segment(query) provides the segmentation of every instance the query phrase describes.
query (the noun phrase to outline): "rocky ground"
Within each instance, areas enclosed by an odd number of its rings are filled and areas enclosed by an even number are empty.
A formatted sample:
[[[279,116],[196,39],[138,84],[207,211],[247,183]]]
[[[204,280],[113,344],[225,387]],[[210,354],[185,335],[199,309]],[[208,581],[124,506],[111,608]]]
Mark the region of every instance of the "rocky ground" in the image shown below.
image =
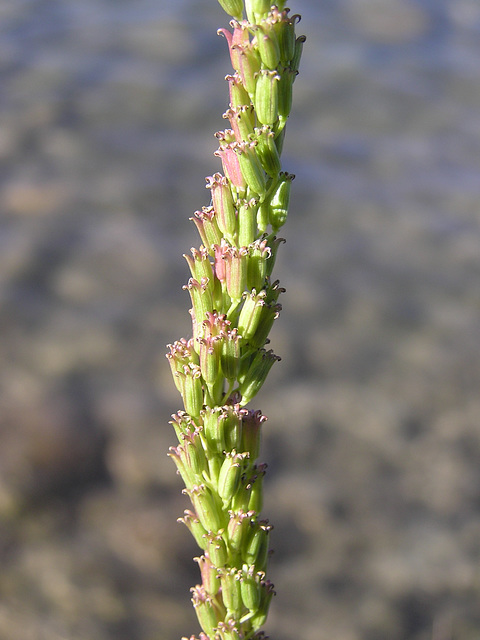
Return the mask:
[[[480,6],[473,0],[291,0],[292,11],[304,14],[301,29],[308,38],[284,155],[285,169],[297,174],[285,244],[276,271],[287,291],[271,343],[282,358],[257,403],[268,416],[262,457],[269,463],[265,513],[274,525],[271,576],[278,588],[267,629],[273,640],[477,640],[480,636],[480,221]],[[181,485],[165,452],[175,439],[167,419],[180,405],[164,358],[165,344],[189,333],[188,298],[181,288],[188,274],[181,256],[198,239],[188,217],[207,201],[203,178],[219,168],[212,133],[224,126],[228,61],[224,41],[214,34],[227,18],[214,1],[8,0],[0,5],[0,211],[0,558],[0,640],[173,640],[198,631],[187,589],[197,581],[194,543],[176,520],[185,506]]]

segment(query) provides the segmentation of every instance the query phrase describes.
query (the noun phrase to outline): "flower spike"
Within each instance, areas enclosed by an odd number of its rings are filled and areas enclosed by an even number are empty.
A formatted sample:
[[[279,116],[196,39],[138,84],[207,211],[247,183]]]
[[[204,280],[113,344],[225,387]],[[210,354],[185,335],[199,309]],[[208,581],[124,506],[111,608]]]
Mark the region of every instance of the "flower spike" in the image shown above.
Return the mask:
[[[269,333],[282,308],[277,299],[284,290],[272,277],[276,256],[283,239],[275,235],[286,220],[293,175],[282,170],[280,157],[292,101],[292,91],[305,38],[294,33],[299,16],[290,17],[284,1],[258,0],[218,0],[231,18],[230,27],[217,30],[227,41],[233,72],[226,76],[230,103],[224,115],[230,127],[215,134],[219,148],[213,153],[221,162],[221,170],[205,178],[211,202],[194,213],[192,218],[200,237],[200,246],[184,256],[191,274],[184,287],[191,299],[192,337],[170,343],[167,357],[176,387],[185,407],[172,416],[171,422],[179,442],[167,452],[185,485],[184,492],[192,505],[179,520],[188,528],[201,551],[196,560],[202,583],[192,588],[192,602],[202,631],[189,640],[266,640],[262,628],[275,590],[267,577],[271,526],[261,515],[266,464],[258,462],[262,432],[267,418],[258,410],[248,408],[279,356],[267,349]]]

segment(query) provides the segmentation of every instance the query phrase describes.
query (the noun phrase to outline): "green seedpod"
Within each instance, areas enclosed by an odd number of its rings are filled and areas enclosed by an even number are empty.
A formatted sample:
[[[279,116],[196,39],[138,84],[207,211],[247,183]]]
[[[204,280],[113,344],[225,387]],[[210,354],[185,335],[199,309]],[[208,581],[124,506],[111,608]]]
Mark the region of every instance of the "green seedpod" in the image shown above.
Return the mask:
[[[268,556],[268,549],[270,526],[266,524],[260,524],[255,527],[251,533],[248,541],[243,550],[242,555],[244,562],[250,565],[255,565],[256,569],[260,571],[265,570]]]
[[[278,89],[278,112],[281,117],[285,119],[289,117],[292,105],[293,83],[298,72],[288,68],[287,68],[282,71]]]
[[[238,215],[238,244],[242,247],[246,247],[255,241],[256,231],[258,201],[254,199],[251,199],[247,201],[245,200],[240,203]]]
[[[235,553],[239,553],[241,550],[250,530],[253,513],[251,512],[246,512],[242,510],[236,511],[229,511],[229,520],[227,530],[230,549]]]
[[[193,512],[189,510],[184,510],[184,518],[178,518],[177,521],[178,522],[185,524],[194,538],[198,546],[205,551],[207,547],[207,542],[206,537],[207,531],[198,518]]]
[[[241,337],[238,333],[237,327],[232,330],[225,332],[225,334],[222,338],[220,359],[222,371],[224,376],[229,382],[233,382],[236,378],[238,370],[240,351]],[[226,448],[236,448],[236,445]]]
[[[246,487],[243,478],[238,488],[231,500],[231,507],[233,511],[238,512],[242,511],[247,513],[248,509],[248,505],[250,497],[250,493],[251,489],[250,485]]]
[[[263,64],[265,67],[272,70],[277,68],[280,61],[280,49],[277,35],[273,26],[266,21],[263,21],[261,25],[258,25],[255,32],[258,50]]]
[[[251,106],[251,103],[249,95],[247,91],[243,85],[240,77],[237,71],[235,74],[225,76],[229,84],[230,105],[232,109],[237,110],[243,106]]]
[[[228,418],[228,414],[223,407],[218,407],[212,408],[208,407],[202,412],[203,426],[203,434],[206,442],[207,448],[209,454],[221,453],[226,449],[224,432],[225,428],[225,423]]]
[[[253,629],[257,629],[264,625],[266,620],[271,600],[275,592],[273,588],[273,584],[268,580],[264,581],[262,580],[260,584],[260,602],[256,612],[249,620],[250,623]]]
[[[261,163],[258,157],[255,149],[257,141],[239,142],[235,147],[235,151],[237,154],[241,172],[244,179],[247,185],[255,194],[259,195],[264,193],[266,185],[265,173]]]
[[[224,518],[220,504],[218,504],[218,498],[204,484],[193,486],[191,490],[183,490],[189,496],[194,507],[199,520],[206,530],[216,532],[223,528]]]
[[[254,411],[253,410],[247,411],[246,410],[242,418],[242,451],[249,452],[249,458],[251,462],[255,461],[259,455],[261,438],[261,425],[267,420],[266,416],[262,414],[260,410]]]
[[[294,55],[290,63],[290,67],[293,71],[297,72],[299,68],[299,65],[303,49],[303,46],[306,40],[306,36],[303,35],[296,38],[295,45],[295,50]]]
[[[245,406],[258,392],[262,386],[269,372],[275,361],[280,360],[278,356],[274,355],[272,350],[267,352],[262,348],[255,356],[245,377],[244,381],[239,384],[239,391],[242,397],[240,405]]]
[[[193,558],[194,561],[198,563],[202,579],[202,584],[207,594],[214,597],[218,592],[220,588],[220,583],[218,570],[209,557],[203,556]]]
[[[243,13],[243,0],[219,0],[219,3],[226,13],[235,18],[241,21]]]
[[[252,481],[251,484],[250,496],[248,505],[249,511],[255,511],[257,514],[261,512],[263,504],[263,478],[265,471],[261,470]]]
[[[294,56],[295,52],[295,42],[296,38],[295,33],[295,22],[296,18],[294,15],[291,19],[283,20],[276,22],[274,26],[276,30],[280,48],[280,58],[281,64],[286,68]]]
[[[248,341],[253,337],[257,329],[262,313],[262,309],[264,305],[265,291],[261,291],[257,294],[255,289],[250,293],[245,294],[245,300],[239,316],[238,325],[238,329],[243,338]]]
[[[230,406],[228,407],[229,417],[225,424],[224,433],[226,448],[227,451],[239,450],[242,436],[242,421],[241,412]]]
[[[203,389],[200,366],[196,365],[191,365],[190,367],[186,366],[184,368],[185,377],[184,382],[184,393],[183,397],[185,409],[192,417],[197,418],[199,417],[203,406]]]
[[[257,226],[260,233],[265,233],[267,229],[269,222],[269,206],[268,202],[264,201],[265,202],[260,203],[257,211]]]
[[[246,608],[253,612],[257,612],[261,602],[260,585],[260,577],[264,576],[261,572],[257,572],[257,574],[253,575],[252,567],[248,568],[244,565],[243,573],[240,585],[242,601]]]
[[[246,288],[247,280],[248,256],[248,249],[244,247],[237,248],[232,246],[229,251],[224,254],[226,273],[226,283],[227,291],[232,301],[240,301]]]
[[[208,463],[208,477],[209,481],[212,485],[216,485],[218,481],[219,472],[222,464],[223,464],[223,456],[220,454],[210,453],[210,451],[207,459]]]
[[[214,566],[218,568],[222,567],[226,564],[228,557],[226,545],[221,532],[214,534],[210,532],[207,535],[207,549],[208,555],[210,559]]]
[[[286,130],[284,124],[280,130],[276,129],[275,134],[275,143],[279,156],[282,153],[285,136],[285,132]],[[285,123],[284,119],[282,122]]]
[[[192,602],[199,622],[202,628],[209,636],[213,637],[216,628],[221,618],[220,619],[214,606],[214,601],[212,597],[207,594],[202,586],[197,586],[191,589],[192,593]]]
[[[240,482],[242,471],[240,463],[236,461],[236,457],[227,454],[227,456],[224,461],[220,470],[218,478],[218,492],[224,503],[228,503],[236,492]]]
[[[259,348],[263,347],[267,340],[274,322],[277,319],[282,308],[281,304],[269,305],[265,304],[262,308],[261,312],[255,332],[250,339],[249,342],[252,347]]]
[[[273,269],[274,268],[279,246],[286,241],[285,239],[274,236],[270,241],[271,256],[267,263],[267,272],[266,276],[268,279],[271,277]],[[283,293],[286,290],[282,289]]]
[[[200,250],[191,247],[191,256],[184,254],[186,260],[190,269],[192,277],[193,278],[200,282],[204,278],[211,280],[213,277],[213,272],[211,263],[206,249],[202,246]]]
[[[253,134],[255,125],[255,118],[253,105],[249,104],[251,105],[246,106],[242,106],[237,109],[236,115],[238,127],[239,132],[242,140],[246,140]]]
[[[212,204],[215,214],[216,221],[221,232],[228,237],[233,237],[236,231],[236,214],[234,202],[231,190],[230,183],[226,177],[216,172],[213,176],[206,177],[207,183],[206,187],[211,190]],[[212,275],[206,274],[210,279],[213,275],[212,271]]]
[[[241,572],[240,572],[234,568],[226,569],[226,568],[220,571],[220,578],[223,601],[228,612],[239,618],[241,613],[242,607],[241,587],[240,586]]]
[[[179,443],[183,443],[183,436],[187,434],[193,433],[196,427],[191,418],[185,411],[179,411],[172,415],[172,420],[169,422],[173,427],[177,436]]]
[[[254,103],[256,113],[258,119],[261,124],[272,125],[278,120],[278,87],[280,79],[280,75],[275,70],[261,69],[258,73],[256,79]]]
[[[254,95],[256,83],[256,75],[259,71],[261,67],[261,60],[258,52],[249,44],[238,47],[238,72],[242,80],[243,84],[250,96]]]
[[[268,13],[272,4],[273,0],[245,0],[245,4],[247,15],[250,22],[255,22],[255,16],[262,16]]]
[[[213,310],[213,299],[212,295],[213,291],[213,281],[209,281],[208,279],[202,279],[200,282],[193,278],[189,278],[187,285],[184,285],[183,289],[188,291],[191,298],[194,315],[198,322],[201,322],[205,318],[207,313],[211,313]],[[199,343],[194,339],[193,346],[197,354],[199,351]]]
[[[215,384],[215,383],[221,375],[220,358],[221,340],[220,336],[210,336],[207,338],[198,338],[199,345],[199,353],[200,367],[203,379],[209,387]]]
[[[177,468],[177,470],[187,488],[191,488],[198,480],[195,474],[191,468],[185,464],[181,454],[181,447],[180,446],[176,447],[170,447],[168,455],[174,462]]]
[[[271,256],[271,249],[267,244],[267,240],[265,239],[259,239],[250,245],[249,250],[249,257],[247,277],[247,286],[249,290],[261,291],[265,287],[268,264]]]
[[[280,157],[275,142],[275,136],[271,126],[269,125],[264,125],[263,127],[254,129],[254,133],[257,144],[256,151],[265,172],[271,177],[276,177],[280,171],[281,167]]]
[[[269,214],[269,221],[272,227],[274,234],[284,224],[285,224],[288,213],[289,201],[290,197],[291,183],[295,176],[282,171],[279,177],[279,182],[269,201],[269,205],[270,209]]]

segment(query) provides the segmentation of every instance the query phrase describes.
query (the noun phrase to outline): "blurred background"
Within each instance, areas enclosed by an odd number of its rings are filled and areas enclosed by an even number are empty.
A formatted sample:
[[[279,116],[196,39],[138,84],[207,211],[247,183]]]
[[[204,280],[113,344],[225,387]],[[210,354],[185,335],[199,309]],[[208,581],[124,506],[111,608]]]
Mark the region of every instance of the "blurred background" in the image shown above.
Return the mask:
[[[262,458],[269,463],[264,514],[275,525],[270,575],[277,589],[266,631],[275,640],[479,640],[480,636],[480,218],[480,5],[477,0],[291,0],[292,12],[304,15],[297,32],[308,35],[284,152],[284,168],[295,175],[289,223],[275,273],[287,290],[271,343],[281,357],[255,405],[267,414]],[[190,334],[188,295],[180,289],[189,275],[181,255],[199,242],[189,216],[208,201],[204,177],[220,169],[213,132],[224,128],[229,64],[226,43],[215,31],[229,20],[214,0],[1,0],[0,5],[0,330],[0,640],[172,640],[198,632],[188,588],[198,581],[195,546],[187,530],[175,522],[188,505],[166,449],[176,441],[168,417],[181,406],[164,355],[166,343]]]

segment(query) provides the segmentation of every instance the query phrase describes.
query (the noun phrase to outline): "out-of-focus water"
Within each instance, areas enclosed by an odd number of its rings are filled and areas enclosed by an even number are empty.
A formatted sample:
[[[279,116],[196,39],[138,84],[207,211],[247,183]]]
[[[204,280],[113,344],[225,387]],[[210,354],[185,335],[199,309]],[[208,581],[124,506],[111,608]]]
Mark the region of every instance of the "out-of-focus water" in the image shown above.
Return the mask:
[[[272,574],[278,590],[267,629],[276,640],[300,637],[304,640],[477,640],[480,632],[478,580],[480,526],[479,337],[480,329],[480,6],[478,0],[291,0],[291,10],[304,16],[298,30],[308,35],[284,152],[284,168],[297,175],[277,273],[287,291],[271,344],[283,357],[258,401],[268,417],[263,456],[270,463],[265,512],[274,524]],[[165,454],[175,438],[167,417],[180,406],[163,357],[164,345],[189,333],[188,299],[181,287],[188,275],[181,255],[199,241],[188,218],[208,200],[203,178],[218,170],[213,132],[224,127],[229,62],[224,39],[214,33],[229,20],[213,0],[6,0],[0,3],[0,389],[0,559],[0,638],[163,640],[197,632],[187,588],[197,580],[194,543],[175,521],[185,507],[179,482]]]

